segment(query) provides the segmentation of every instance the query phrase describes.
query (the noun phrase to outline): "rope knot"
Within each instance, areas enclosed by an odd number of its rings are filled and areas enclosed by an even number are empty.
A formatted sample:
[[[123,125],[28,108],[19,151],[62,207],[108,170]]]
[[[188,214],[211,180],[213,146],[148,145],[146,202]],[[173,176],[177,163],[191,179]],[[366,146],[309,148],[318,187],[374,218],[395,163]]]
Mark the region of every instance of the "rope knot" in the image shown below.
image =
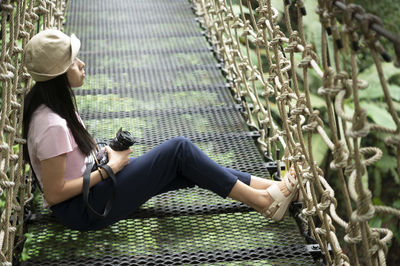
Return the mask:
[[[238,17],[240,16],[235,16],[234,19],[235,22],[230,26],[234,29],[238,29],[242,27],[241,25],[243,24],[242,20]]]
[[[364,137],[368,134],[370,130],[370,126],[368,122],[367,121],[367,113],[365,109],[361,108],[359,109],[361,110],[356,111],[353,117],[352,126],[352,128],[347,130],[347,135],[353,138]]]
[[[288,106],[292,99],[296,99],[297,98],[296,94],[292,93],[289,92],[288,88],[288,84],[286,83],[284,83],[282,87],[282,91],[281,94],[276,97],[276,100],[281,102],[281,103]]]
[[[344,173],[346,176],[350,176],[351,174],[355,169],[356,168],[354,163],[349,163],[345,168]]]
[[[316,210],[315,206],[311,206],[313,207],[309,209],[306,208],[302,209],[301,213],[306,216],[312,216],[316,214]]]
[[[380,236],[379,232],[375,231],[371,231],[371,233],[369,237],[369,240],[372,245],[369,250],[369,252],[370,256],[374,256],[378,251],[382,249],[386,255],[388,249],[386,245],[380,240]]]
[[[309,181],[313,181],[314,177],[313,173],[311,171],[310,167],[306,168],[303,168],[303,172],[302,175],[306,182],[307,180]]]
[[[366,41],[368,43],[370,42],[371,43],[375,42],[379,37],[379,35],[374,31],[370,29],[372,24],[377,24],[381,26],[383,26],[383,22],[382,21],[378,16],[364,12],[364,13],[360,22],[361,27],[360,27],[363,34],[366,38],[365,42]]]
[[[309,120],[307,125],[302,126],[302,129],[307,132],[316,132],[318,126],[324,127],[324,126],[323,122],[319,116],[319,110],[314,110],[310,116],[309,115]]]
[[[33,9],[36,14],[45,15],[46,15],[50,12],[47,8],[46,10],[46,3],[47,2],[39,0],[40,4],[38,7],[36,7]]]
[[[299,164],[306,159],[302,151],[301,146],[299,143],[297,146],[296,144],[293,154],[288,157],[288,159],[289,161],[294,163]]]
[[[390,62],[391,60],[390,55],[387,53],[382,45],[379,40],[380,36],[377,32],[376,32],[370,29],[372,24],[376,24],[382,27],[384,26],[382,20],[378,17],[372,14],[365,13],[367,14],[363,14],[361,21],[361,29],[365,39],[364,39],[370,49],[372,49],[378,52],[383,58],[386,62]]]
[[[346,9],[344,12],[344,19],[346,24],[349,25],[353,25],[354,21],[354,17],[355,13],[357,13],[364,14],[365,12],[364,7],[363,9],[360,5],[354,4],[348,4]]]
[[[285,34],[281,31],[279,26],[275,26],[273,32],[273,38],[270,42],[271,46],[280,45],[282,41],[281,42],[281,38],[285,36]]]
[[[224,18],[225,23],[226,22],[233,21],[234,20],[234,16],[230,11],[229,14],[228,12]]]
[[[319,1],[320,2],[317,7],[315,11],[319,16],[320,21],[322,25],[326,28],[330,28],[331,23],[330,22],[330,14],[325,5],[326,3],[324,0],[322,3]]]
[[[257,32],[256,41],[255,39],[255,44],[261,46],[265,45],[263,33],[264,32],[260,30]]]
[[[385,140],[385,143],[390,146],[397,147],[399,150],[400,148],[400,134],[396,135],[393,135],[389,137],[388,136]]]
[[[241,36],[246,37],[251,33],[249,32],[253,29],[252,28],[250,24],[250,21],[248,20],[246,20],[243,27],[243,34],[242,32]]]
[[[290,111],[290,114],[295,115],[305,115],[306,113],[306,108],[307,110],[306,103],[306,99],[304,95],[300,95],[297,100],[296,103],[296,108],[295,108]]]
[[[19,38],[29,38],[29,36],[30,36],[28,32],[26,32],[23,25],[20,25],[19,30],[19,35],[18,33]],[[27,28],[29,28],[29,25],[26,25]],[[22,48],[20,48],[21,50],[22,52]]]
[[[34,12],[34,10],[28,14],[30,18],[32,21],[36,21],[39,20],[39,16]],[[34,29],[34,26],[31,28]]]
[[[324,72],[323,79],[323,87],[320,87],[318,90],[318,94],[323,96],[327,95],[332,96],[337,96],[335,95],[341,90],[334,86],[334,75],[335,75],[334,71],[332,67],[328,67],[328,69]]]
[[[266,17],[268,17],[269,9],[267,5],[262,5],[264,6],[260,6],[255,9],[255,11],[259,13],[260,17],[268,18]]]
[[[340,142],[335,143],[333,151],[332,150],[334,160],[330,163],[330,167],[335,170],[337,170],[346,167],[348,158],[348,153],[346,149],[345,150],[345,145],[343,141],[338,141]]]
[[[1,9],[3,12],[12,13],[14,8],[13,5],[4,3],[1,4]]]
[[[375,211],[375,209],[371,203],[371,192],[367,190],[362,192],[365,192],[358,195],[357,203],[356,201],[357,209],[351,213],[351,220],[355,222],[366,222],[370,220],[374,217]]]
[[[355,51],[359,50],[358,38],[358,34],[356,32],[357,26],[355,26],[354,21],[354,17],[355,13],[364,14],[365,10],[360,6],[355,4],[349,4],[344,12],[345,31],[343,32],[347,32],[350,37],[352,45],[352,49]]]
[[[306,15],[306,11],[304,3],[304,0],[298,0],[296,1],[296,5],[300,10],[302,15],[304,16]]]
[[[314,60],[318,63],[318,57],[316,53],[315,53],[311,44],[307,44],[307,45],[304,50],[302,56],[303,57],[302,61],[297,65],[301,68],[306,68],[311,67],[311,61]]]
[[[253,81],[258,80],[257,76],[258,72],[256,68],[252,67],[251,73],[249,79],[249,81]]]
[[[269,69],[269,75],[268,79],[270,82],[274,82],[273,80],[276,76],[278,72],[277,67],[277,65],[276,64],[272,64]]]
[[[15,185],[15,183],[11,181],[1,180],[0,181],[0,185],[2,188],[9,189],[13,188]]]
[[[287,47],[285,48],[284,49],[285,52],[300,52],[299,47],[298,49],[298,44],[301,43],[301,40],[299,36],[297,31],[293,31],[289,38],[289,43]]]
[[[358,224],[353,221],[349,221],[348,225],[345,228],[346,236],[345,234],[344,239],[347,243],[352,244],[356,244],[361,242],[362,240],[362,238],[359,226],[358,225]]]
[[[361,90],[362,90],[368,87],[368,85],[369,85],[367,81],[359,79],[357,79],[357,84],[355,85],[356,89]],[[346,90],[346,96],[348,93],[349,90],[350,92],[350,96],[353,86],[353,81],[352,79],[348,79],[345,84]]]
[[[14,76],[13,72],[9,71],[5,71],[5,73],[3,70],[3,73],[0,73],[0,81],[9,81],[14,78]]]
[[[257,21],[257,25],[260,29],[264,29],[268,26],[266,26],[266,22],[267,18],[265,16],[261,16],[259,20]]]
[[[270,97],[274,95],[274,91],[272,87],[269,83],[266,83],[264,87],[264,91],[261,94],[262,97]]]
[[[331,205],[332,201],[334,198],[328,190],[325,190],[322,194],[321,198],[321,202],[317,205],[318,210],[325,211]],[[335,202],[336,204],[336,201]]]
[[[238,63],[238,67],[243,71],[246,71],[247,69],[247,64],[248,66],[247,60],[248,60],[247,56],[243,56],[242,62]]]
[[[348,73],[344,71],[341,71],[335,75],[334,80],[335,88],[340,91],[341,90],[345,90],[346,92],[344,96],[345,99],[349,98],[351,96],[352,92],[351,86],[347,86],[349,78],[349,77]]]

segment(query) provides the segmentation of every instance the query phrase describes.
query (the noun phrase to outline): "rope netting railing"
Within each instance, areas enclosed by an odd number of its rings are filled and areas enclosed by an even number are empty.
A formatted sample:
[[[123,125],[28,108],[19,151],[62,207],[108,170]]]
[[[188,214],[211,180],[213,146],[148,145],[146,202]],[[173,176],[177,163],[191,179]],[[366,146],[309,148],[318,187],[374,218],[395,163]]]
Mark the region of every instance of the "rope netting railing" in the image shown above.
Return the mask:
[[[358,265],[362,263],[369,265],[385,265],[388,244],[394,235],[387,228],[372,228],[368,222],[378,213],[400,216],[400,210],[389,207],[372,205],[371,192],[362,180],[367,167],[377,162],[383,154],[378,147],[361,147],[362,140],[368,138],[371,132],[381,132],[387,134],[386,145],[392,146],[397,156],[397,171],[400,172],[400,121],[392,101],[379,54],[386,62],[391,59],[380,43],[380,34],[386,34],[394,43],[396,55],[395,65],[399,65],[399,39],[385,31],[379,18],[367,13],[358,5],[346,5],[344,1],[324,0],[318,1],[317,13],[320,19],[321,31],[321,46],[316,48],[307,39],[303,27],[303,17],[312,10],[306,10],[303,0],[283,0],[283,20],[277,19],[282,15],[271,4],[271,0],[239,0],[233,5],[232,0],[194,0],[195,8],[208,37],[215,49],[216,56],[224,62],[223,70],[235,93],[237,100],[243,103],[248,126],[259,132],[258,144],[269,160],[277,150],[284,149],[282,161],[289,165],[293,164],[300,182],[300,189],[305,201],[299,217],[309,229],[313,238],[320,244],[328,265]],[[368,87],[368,83],[358,77],[357,55],[361,39],[373,60],[386,103],[386,107],[395,125],[393,129],[368,121],[366,109],[360,106],[360,91]],[[314,158],[312,136],[317,132],[328,147],[333,157],[330,163],[330,169],[341,182],[341,191],[334,191]],[[324,99],[328,117],[328,126],[324,124],[319,112],[313,106],[310,91],[317,89],[310,87],[311,74],[319,78],[322,86],[318,88],[318,94]],[[344,253],[335,230],[338,225],[345,230],[344,241],[351,251],[351,257]],[[272,108],[276,108],[283,125],[278,125],[274,120]],[[353,103],[355,109],[350,112],[344,108],[344,101]],[[347,54],[350,58],[350,67],[345,65],[342,57]],[[339,205],[334,193],[341,193],[344,200]],[[345,208],[345,215],[338,216],[336,207]],[[279,154],[275,161],[280,164]],[[252,57],[251,50],[257,55]],[[254,11],[252,5],[257,5]]]
[[[44,28],[54,27],[61,28],[64,18],[64,14],[68,1],[62,0],[42,0],[36,1],[32,0],[16,1],[4,0],[0,2],[1,20],[1,29],[0,90],[2,95],[0,117],[0,191],[1,197],[0,244],[0,265],[11,265],[14,247],[23,245],[24,213],[24,206],[32,199],[30,178],[26,179],[26,172],[22,157],[22,144],[26,142],[22,137],[22,125],[23,99],[26,91],[31,85],[31,78],[26,69],[21,63],[25,45],[36,32]]]

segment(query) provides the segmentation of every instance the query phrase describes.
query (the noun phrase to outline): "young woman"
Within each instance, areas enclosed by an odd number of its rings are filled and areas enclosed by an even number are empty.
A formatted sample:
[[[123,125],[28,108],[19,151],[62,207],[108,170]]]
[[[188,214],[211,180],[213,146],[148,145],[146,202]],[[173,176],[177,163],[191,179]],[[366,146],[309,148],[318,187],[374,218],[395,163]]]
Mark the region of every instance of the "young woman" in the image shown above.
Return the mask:
[[[117,182],[116,195],[111,211],[105,218],[100,219],[90,214],[85,206],[82,194],[83,174],[86,167],[85,162],[95,147],[95,142],[86,129],[77,112],[74,94],[70,87],[82,86],[85,78],[84,63],[77,56],[81,43],[74,35],[68,36],[56,29],[48,29],[37,34],[27,44],[24,56],[24,63],[28,71],[36,82],[25,98],[23,129],[23,136],[28,140],[24,148],[24,157],[32,166],[42,188],[46,205],[50,207],[58,220],[67,227],[83,231],[100,229],[126,217],[153,196],[168,191],[196,185],[214,192],[223,197],[228,197],[243,202],[265,216],[278,221],[282,219],[288,206],[297,192],[297,181],[293,173],[289,174],[280,182],[263,179],[231,169],[221,167],[209,158],[197,147],[184,137],[177,137],[165,142],[138,158],[128,158],[133,150],[115,151],[106,146],[109,159],[108,165],[116,175]],[[98,213],[104,209],[109,195],[113,192],[113,185],[106,171],[100,169],[90,173],[90,193],[89,202]]]

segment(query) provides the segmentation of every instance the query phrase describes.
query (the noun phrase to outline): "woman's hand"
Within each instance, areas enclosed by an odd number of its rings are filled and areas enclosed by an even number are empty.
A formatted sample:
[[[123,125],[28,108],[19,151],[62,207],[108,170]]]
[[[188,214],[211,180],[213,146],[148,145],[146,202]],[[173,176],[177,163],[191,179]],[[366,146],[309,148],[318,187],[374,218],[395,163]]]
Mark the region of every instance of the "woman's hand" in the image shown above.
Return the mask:
[[[125,167],[129,162],[129,155],[134,151],[130,149],[123,151],[115,151],[108,146],[105,147],[105,148],[107,152],[109,161],[107,164],[111,167],[114,173],[117,173]]]

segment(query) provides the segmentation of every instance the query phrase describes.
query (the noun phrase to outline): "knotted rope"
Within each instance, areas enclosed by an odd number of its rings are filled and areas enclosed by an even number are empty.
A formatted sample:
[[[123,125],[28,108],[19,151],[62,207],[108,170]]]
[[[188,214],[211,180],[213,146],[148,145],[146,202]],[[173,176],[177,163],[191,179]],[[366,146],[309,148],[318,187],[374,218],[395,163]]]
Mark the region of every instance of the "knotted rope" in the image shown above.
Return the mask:
[[[43,19],[43,27],[61,27],[64,17],[67,1],[60,0],[20,1],[3,0],[0,5],[1,15],[1,45],[0,68],[0,79],[2,95],[0,117],[0,193],[5,199],[5,205],[1,212],[0,225],[0,265],[11,265],[14,244],[23,243],[24,207],[33,197],[31,193],[31,178],[26,178],[25,167],[22,157],[22,146],[25,142],[21,135],[23,106],[24,95],[31,84],[31,79],[25,68],[20,62],[26,44],[35,32],[35,27],[41,15]]]
[[[374,147],[360,147],[360,139],[367,138],[371,132],[378,131],[387,134],[386,144],[391,146],[400,159],[400,127],[399,119],[393,105],[378,55],[385,60],[390,59],[379,41],[380,34],[370,28],[383,27],[379,18],[365,13],[364,9],[357,5],[346,5],[340,1],[328,0],[320,0],[316,11],[320,19],[321,27],[321,47],[315,47],[308,42],[303,27],[303,18],[307,13],[305,1],[295,0],[297,11],[297,22],[292,19],[289,10],[292,1],[284,1],[283,19],[279,22],[279,12],[271,4],[271,0],[259,0],[255,13],[251,5],[255,1],[239,0],[239,11],[234,10],[232,0],[193,0],[202,23],[208,29],[211,44],[216,45],[219,57],[224,59],[225,69],[229,70],[227,76],[237,98],[242,100],[247,112],[246,116],[248,125],[260,133],[258,143],[266,156],[273,157],[273,151],[283,148],[285,152],[282,159],[288,164],[294,164],[300,185],[300,190],[305,199],[305,205],[299,216],[311,230],[313,238],[319,243],[328,265],[350,265],[350,259],[343,253],[336,234],[335,224],[344,227],[346,234],[342,237],[351,249],[351,264],[360,265],[359,253],[363,256],[362,261],[367,265],[384,264],[387,245],[393,236],[388,229],[371,228],[367,222],[377,214],[384,212],[400,216],[400,211],[393,208],[373,205],[371,199],[372,195],[370,191],[362,186],[362,179],[367,167],[377,162],[382,156],[381,150]],[[389,112],[397,129],[386,128],[368,121],[366,110],[360,106],[359,91],[368,87],[368,83],[358,78],[356,55],[360,48],[359,35],[364,40],[374,60]],[[314,158],[312,140],[313,134],[319,134],[333,155],[329,165],[342,185],[343,204],[338,204],[335,194]],[[310,82],[311,72],[321,80],[322,85],[317,92],[325,101],[328,117],[329,133],[318,111],[312,106]],[[351,73],[342,69],[341,55],[346,53],[351,47]],[[354,102],[354,113],[349,113],[344,107],[345,100]],[[249,61],[251,46],[257,55],[257,63]],[[345,208],[345,217],[340,217],[336,212],[336,207]],[[281,119],[278,124],[271,114],[273,107]],[[336,18],[339,14],[343,14],[343,21],[340,28]],[[286,34],[277,24],[285,23]],[[263,91],[257,90],[255,83],[261,84]],[[247,5],[248,13],[244,13],[243,5]],[[344,135],[340,136],[338,127],[342,128]],[[261,54],[267,58],[261,61]],[[333,46],[333,52],[328,50]],[[330,245],[332,252],[327,249]],[[259,96],[264,97],[261,102]],[[282,158],[275,158],[278,162]]]

